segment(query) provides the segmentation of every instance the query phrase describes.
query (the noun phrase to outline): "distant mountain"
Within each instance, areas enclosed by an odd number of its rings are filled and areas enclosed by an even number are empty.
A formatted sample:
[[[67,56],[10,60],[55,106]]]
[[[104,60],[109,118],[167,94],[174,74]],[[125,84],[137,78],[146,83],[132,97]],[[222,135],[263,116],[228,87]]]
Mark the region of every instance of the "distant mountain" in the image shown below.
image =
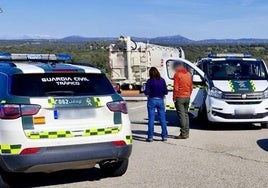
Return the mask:
[[[175,45],[186,44],[239,44],[268,43],[268,39],[247,38],[235,39],[214,39],[196,40],[192,40],[188,38],[184,37],[180,35],[176,35],[174,36],[165,36],[152,38],[140,37],[132,37],[133,41],[147,42],[155,44]],[[51,40],[61,42],[86,42],[101,41],[105,41],[111,43],[115,42],[117,39],[117,37],[85,37],[76,35],[64,37],[65,38],[58,39],[45,35],[35,35],[27,36],[29,35],[11,36],[2,36],[4,35],[0,36],[0,40]]]
[[[264,39],[250,38],[243,38],[239,39],[209,39],[196,41],[196,43],[205,44],[216,44],[214,43],[219,44],[244,44],[261,43],[268,43],[268,39]]]
[[[194,41],[180,35],[175,35],[177,36],[170,36],[158,37],[149,39],[150,41],[150,43],[169,44],[179,44],[184,43],[182,44],[189,43],[193,43]]]
[[[227,43],[234,44],[241,44],[262,43],[268,43],[268,39],[247,38],[235,39],[216,39],[196,40],[192,40],[187,38],[180,35],[176,35],[174,36],[165,36],[152,38],[132,37],[133,41],[147,42],[155,44],[177,45],[180,44],[229,44]],[[91,37],[73,36],[69,36],[58,40],[65,42],[85,42],[90,41],[88,42],[97,41],[101,41],[114,42],[118,39],[115,37]]]
[[[147,42],[148,40],[150,43],[165,44],[174,44],[189,43],[194,42],[194,41],[179,35],[175,35],[177,36],[170,36],[151,38],[133,37],[131,38],[135,41]],[[91,37],[73,36],[70,36],[60,39],[61,41],[68,42],[78,42],[95,41],[104,41],[113,42],[117,40],[117,38],[109,37]]]
[[[70,36],[60,39],[59,40],[63,42],[85,42],[89,41],[87,42],[96,41],[108,41],[106,42],[110,41],[112,42],[117,40],[117,38],[109,37],[87,37],[79,36],[73,35],[75,36]]]

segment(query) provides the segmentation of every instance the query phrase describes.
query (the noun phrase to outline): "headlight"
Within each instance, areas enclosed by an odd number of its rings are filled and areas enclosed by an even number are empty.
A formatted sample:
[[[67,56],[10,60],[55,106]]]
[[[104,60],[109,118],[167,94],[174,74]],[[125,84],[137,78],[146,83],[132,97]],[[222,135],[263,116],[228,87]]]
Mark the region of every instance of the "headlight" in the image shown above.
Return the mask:
[[[215,98],[222,98],[223,94],[224,93],[217,88],[216,87],[212,87],[209,91],[208,95]]]
[[[263,93],[264,98],[268,98],[268,87]]]

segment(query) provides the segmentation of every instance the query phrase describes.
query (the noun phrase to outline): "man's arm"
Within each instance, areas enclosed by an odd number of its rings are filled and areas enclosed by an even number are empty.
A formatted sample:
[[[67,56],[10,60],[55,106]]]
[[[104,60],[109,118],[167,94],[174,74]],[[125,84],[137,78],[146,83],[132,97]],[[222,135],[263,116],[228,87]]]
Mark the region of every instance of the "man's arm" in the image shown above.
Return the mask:
[[[193,88],[193,78],[191,74],[192,73],[188,73],[191,75],[190,85],[191,91],[192,94]]]

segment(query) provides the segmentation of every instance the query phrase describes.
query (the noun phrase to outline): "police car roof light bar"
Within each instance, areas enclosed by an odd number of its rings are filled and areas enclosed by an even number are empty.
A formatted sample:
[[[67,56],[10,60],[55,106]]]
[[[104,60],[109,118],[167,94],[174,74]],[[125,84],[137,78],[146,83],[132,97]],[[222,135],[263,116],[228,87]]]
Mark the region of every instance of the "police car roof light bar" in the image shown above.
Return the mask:
[[[11,53],[0,53],[0,60],[8,60],[15,61],[13,60],[21,61],[25,60],[26,62],[27,60],[34,61],[72,61],[72,57],[68,54],[29,54]]]
[[[0,52],[0,60],[10,60],[11,58],[11,54],[10,53]]]
[[[243,53],[245,54],[241,53],[225,53],[227,54],[223,53],[212,53],[208,54],[208,57],[211,58],[251,58],[252,56],[252,55],[248,53]]]

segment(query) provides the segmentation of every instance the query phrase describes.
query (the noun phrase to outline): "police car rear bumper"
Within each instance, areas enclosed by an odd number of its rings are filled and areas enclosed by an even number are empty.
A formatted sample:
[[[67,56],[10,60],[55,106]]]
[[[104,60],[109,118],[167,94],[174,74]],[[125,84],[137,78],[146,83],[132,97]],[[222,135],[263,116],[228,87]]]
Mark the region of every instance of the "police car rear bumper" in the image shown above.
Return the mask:
[[[111,160],[120,160],[129,158],[132,150],[132,145],[115,146],[110,142],[102,143],[81,145],[67,146],[55,147],[41,148],[39,152],[35,154],[17,155],[0,155],[0,165],[3,170],[10,172],[49,172],[67,169],[72,169],[81,167],[92,164],[91,168],[98,163],[102,161]]]

